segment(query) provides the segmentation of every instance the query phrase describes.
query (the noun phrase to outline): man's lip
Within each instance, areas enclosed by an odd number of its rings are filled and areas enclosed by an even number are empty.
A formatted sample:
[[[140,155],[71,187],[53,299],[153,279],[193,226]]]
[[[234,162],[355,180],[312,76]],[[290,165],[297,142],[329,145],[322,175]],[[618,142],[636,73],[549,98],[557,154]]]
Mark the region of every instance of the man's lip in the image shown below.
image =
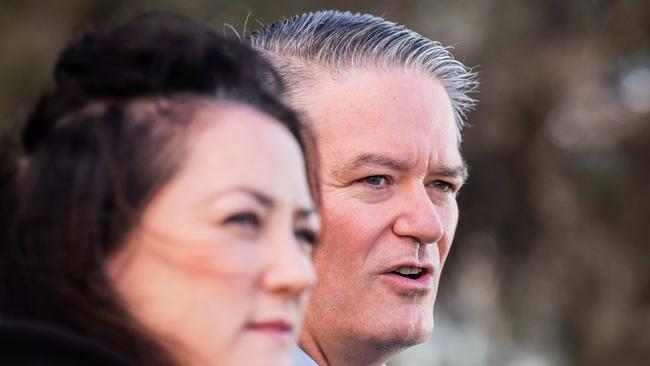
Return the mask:
[[[387,267],[390,269],[380,275],[391,287],[396,288],[399,292],[406,291],[410,293],[414,291],[417,292],[427,293],[435,286],[433,265],[430,263],[425,263],[414,261],[407,261]],[[395,273],[396,270],[404,266],[409,266],[423,269],[423,272],[416,278],[411,278]]]
[[[433,264],[426,262],[409,261],[405,262],[401,262],[392,266],[388,267],[389,269],[384,273],[388,274],[397,271],[401,267],[414,267],[423,269],[423,275],[431,275],[433,272]]]

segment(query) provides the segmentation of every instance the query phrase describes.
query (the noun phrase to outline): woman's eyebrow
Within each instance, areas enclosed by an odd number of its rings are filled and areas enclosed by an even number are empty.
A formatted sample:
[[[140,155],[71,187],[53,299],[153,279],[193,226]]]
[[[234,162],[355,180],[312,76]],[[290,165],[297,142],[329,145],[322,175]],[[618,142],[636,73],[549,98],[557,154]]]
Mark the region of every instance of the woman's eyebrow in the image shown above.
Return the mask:
[[[226,194],[238,192],[243,193],[252,197],[259,203],[263,206],[269,208],[273,208],[275,205],[275,201],[269,196],[253,188],[242,185],[238,186],[231,187],[214,192],[205,199],[205,203],[207,204],[221,197]]]
[[[318,215],[318,211],[314,208],[302,208],[296,210],[294,215],[296,219],[304,219],[309,218],[309,217],[314,215]]]

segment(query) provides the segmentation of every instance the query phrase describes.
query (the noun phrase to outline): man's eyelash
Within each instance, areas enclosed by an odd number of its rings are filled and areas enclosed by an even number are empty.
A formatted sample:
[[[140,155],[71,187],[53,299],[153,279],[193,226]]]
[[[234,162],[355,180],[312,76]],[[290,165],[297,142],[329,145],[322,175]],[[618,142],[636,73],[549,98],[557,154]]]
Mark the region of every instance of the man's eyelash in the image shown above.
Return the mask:
[[[360,179],[357,182],[373,187],[375,189],[379,189],[383,187],[383,186],[391,183],[391,179],[389,176],[381,175],[374,175],[372,176],[367,176]],[[383,180],[383,184],[378,182],[375,182],[379,184],[375,184],[371,182],[373,180]]]
[[[457,192],[458,189],[456,185],[452,183],[445,181],[439,180],[437,180],[432,182],[428,184],[434,188],[453,193]]]

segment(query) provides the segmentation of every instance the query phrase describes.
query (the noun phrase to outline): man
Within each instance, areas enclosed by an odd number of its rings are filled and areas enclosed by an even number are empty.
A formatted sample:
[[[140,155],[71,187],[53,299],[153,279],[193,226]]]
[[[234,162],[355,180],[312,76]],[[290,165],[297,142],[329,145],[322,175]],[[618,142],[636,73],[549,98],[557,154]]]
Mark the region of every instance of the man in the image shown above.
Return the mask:
[[[301,112],[312,125],[318,146],[323,236],[313,255],[318,280],[312,294],[295,360],[295,365],[379,365],[406,348],[423,342],[430,336],[433,326],[433,309],[440,275],[451,246],[458,218],[456,195],[468,174],[459,150],[460,133],[465,113],[474,106],[474,100],[467,95],[477,86],[473,74],[440,45],[410,30],[374,16],[333,11],[320,11],[273,23],[250,35],[249,41],[273,62],[289,87],[289,103]]]

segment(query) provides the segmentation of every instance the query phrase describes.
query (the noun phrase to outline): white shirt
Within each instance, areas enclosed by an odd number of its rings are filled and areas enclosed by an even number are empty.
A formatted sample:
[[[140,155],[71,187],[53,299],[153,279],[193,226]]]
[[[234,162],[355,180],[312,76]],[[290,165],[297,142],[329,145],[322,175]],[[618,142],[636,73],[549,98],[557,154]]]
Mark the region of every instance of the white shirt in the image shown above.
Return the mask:
[[[319,366],[301,347],[297,346],[296,346],[293,353],[293,359],[291,365],[294,366]]]
[[[300,346],[296,346],[293,353],[293,358],[291,366],[319,366]],[[386,364],[382,364],[381,366],[386,366]]]

